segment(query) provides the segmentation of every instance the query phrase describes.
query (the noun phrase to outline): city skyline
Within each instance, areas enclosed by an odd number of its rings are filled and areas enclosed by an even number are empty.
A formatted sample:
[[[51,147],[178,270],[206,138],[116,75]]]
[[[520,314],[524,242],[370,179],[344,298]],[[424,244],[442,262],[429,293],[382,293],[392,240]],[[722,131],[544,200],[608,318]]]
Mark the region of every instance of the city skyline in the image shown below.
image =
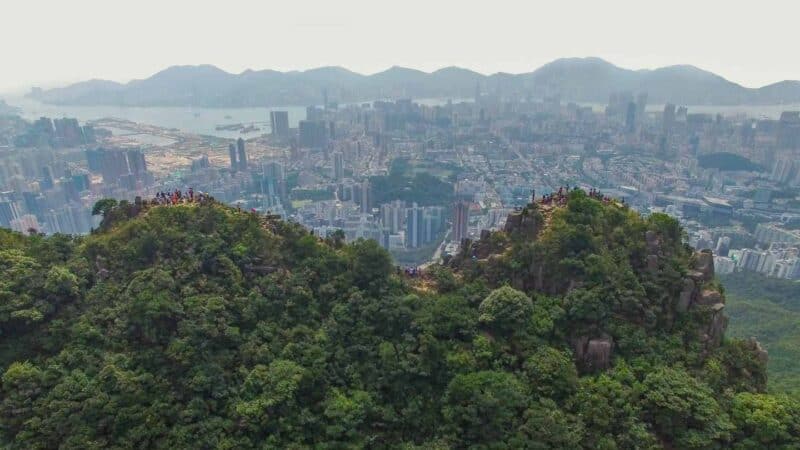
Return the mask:
[[[145,0],[123,11],[116,6],[93,1],[65,4],[46,2],[47,15],[40,14],[41,7],[13,1],[17,19],[0,29],[0,41],[15,43],[6,46],[4,74],[0,76],[0,91],[25,88],[35,84],[49,86],[96,78],[124,81],[143,78],[171,65],[212,64],[235,74],[247,69],[302,70],[323,66],[340,66],[369,75],[395,65],[430,71],[455,65],[486,74],[527,72],[560,57],[598,56],[624,68],[647,69],[679,64],[695,65],[750,88],[800,77],[800,62],[786,57],[796,5],[781,1],[763,2],[760,10],[727,8],[720,1],[697,4],[681,1],[663,5],[643,5],[625,0],[600,4],[576,1],[535,7],[504,2],[488,10],[452,2],[404,3],[403,9],[354,1],[310,5],[257,5],[246,2],[231,2],[225,10],[191,3],[191,20],[176,20],[190,10],[187,2],[173,2],[163,5]],[[759,20],[760,11],[770,12],[769,21]],[[35,53],[49,58],[31,58]],[[394,19],[386,20],[388,10]],[[126,20],[117,19],[124,12]],[[42,28],[52,32],[37,33]]]

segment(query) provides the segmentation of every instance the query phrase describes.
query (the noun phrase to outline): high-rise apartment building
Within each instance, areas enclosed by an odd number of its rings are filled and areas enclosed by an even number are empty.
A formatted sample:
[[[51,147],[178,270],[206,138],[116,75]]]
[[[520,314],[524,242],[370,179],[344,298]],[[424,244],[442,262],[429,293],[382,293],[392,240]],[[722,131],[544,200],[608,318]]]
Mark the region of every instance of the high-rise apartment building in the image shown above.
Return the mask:
[[[451,239],[455,242],[459,243],[468,236],[469,202],[460,201],[455,204],[453,208],[453,212],[452,235]]]
[[[288,111],[270,111],[270,115],[271,135],[278,137],[285,138],[289,136],[289,128]]]
[[[236,145],[238,157],[238,166],[239,170],[243,171],[247,170],[248,163],[245,146],[245,141],[240,137],[237,141]]]

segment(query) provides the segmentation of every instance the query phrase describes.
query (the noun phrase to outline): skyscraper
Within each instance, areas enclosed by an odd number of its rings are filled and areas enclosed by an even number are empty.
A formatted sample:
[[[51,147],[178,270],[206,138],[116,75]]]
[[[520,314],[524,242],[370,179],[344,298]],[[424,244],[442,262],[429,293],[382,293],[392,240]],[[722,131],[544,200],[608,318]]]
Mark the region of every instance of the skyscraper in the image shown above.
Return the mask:
[[[370,210],[371,193],[370,190],[371,189],[369,180],[367,178],[361,183],[360,202],[361,213],[368,213]]]
[[[238,157],[239,169],[242,171],[246,171],[248,162],[247,163],[247,158],[245,146],[245,141],[240,137],[237,141],[237,147]]]
[[[319,121],[305,120],[299,122],[299,146],[305,148],[324,148],[327,146],[328,138],[328,132],[327,123],[324,121]]]
[[[424,242],[423,237],[424,233],[423,224],[423,209],[419,207],[414,202],[411,207],[406,209],[406,248],[417,248],[423,245]]]
[[[676,112],[676,108],[674,104],[669,103],[665,105],[662,120],[663,131],[666,135],[671,131],[674,125],[675,121]]]
[[[715,249],[715,254],[718,256],[728,256],[731,242],[731,238],[727,236],[721,236],[718,240]]]
[[[394,200],[393,202],[381,205],[381,217],[384,230],[390,234],[397,234],[400,230],[402,226],[403,216],[403,212],[405,209],[405,202],[401,200]]]
[[[632,133],[635,131],[636,123],[636,114],[637,108],[636,103],[632,102],[628,102],[627,109],[625,119],[625,128],[628,133]]]
[[[42,178],[41,176],[40,186],[42,190],[46,190],[53,189],[54,185],[54,177],[52,169],[50,166],[43,166],[42,169]]]
[[[17,219],[21,216],[21,211],[15,202],[8,200],[6,201],[0,201],[0,227],[10,228],[12,221]]]
[[[284,138],[289,136],[289,130],[288,111],[271,111],[270,116],[271,134],[274,136]]]
[[[144,154],[140,149],[130,149],[132,150],[127,150],[126,154],[128,162],[129,171],[138,180],[144,180],[145,175],[147,171],[147,166]]]
[[[467,237],[468,230],[469,210],[469,202],[460,201],[455,204],[453,210],[452,240],[460,244],[463,239]]]
[[[333,152],[333,175],[335,180],[342,180],[344,177],[344,156],[342,152]]]
[[[424,244],[431,242],[440,233],[443,222],[443,208],[434,206],[435,207],[427,207],[423,208],[423,229],[422,240]]]
[[[237,149],[236,144],[232,143],[228,145],[230,146],[229,147],[230,170],[233,172],[236,172],[238,168],[237,155]]]

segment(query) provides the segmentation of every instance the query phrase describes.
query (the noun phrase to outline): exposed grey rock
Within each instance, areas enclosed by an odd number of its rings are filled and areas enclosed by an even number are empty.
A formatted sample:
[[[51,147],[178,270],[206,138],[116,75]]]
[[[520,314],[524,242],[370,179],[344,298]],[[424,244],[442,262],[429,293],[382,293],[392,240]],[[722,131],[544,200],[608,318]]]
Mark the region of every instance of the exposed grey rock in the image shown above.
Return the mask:
[[[714,276],[714,270],[713,255],[711,250],[706,249],[695,253],[696,258],[695,269],[701,273],[703,281],[710,281]]]
[[[515,211],[509,214],[504,229],[505,233],[521,235],[523,238],[530,239],[534,239],[538,234],[541,223],[541,216],[535,208],[526,208],[519,211]]]
[[[725,305],[721,303],[718,303],[712,306],[712,314],[710,323],[707,334],[708,336],[708,345],[712,348],[716,348],[721,344],[723,336],[728,324],[728,319],[723,312]]]
[[[610,338],[606,339],[593,339],[589,341],[585,358],[588,366],[589,367],[595,370],[604,370],[610,367],[612,347],[612,342]]]
[[[691,304],[695,296],[695,291],[696,287],[695,283],[692,278],[685,278],[684,281],[684,286],[681,292],[676,306],[676,310],[681,313],[686,312]]]
[[[653,230],[649,230],[645,232],[645,237],[648,253],[657,253],[660,248],[660,241],[657,234]]]
[[[584,371],[590,372],[608,369],[611,365],[611,357],[613,350],[613,339],[609,336],[605,336],[591,339],[587,336],[582,336],[572,340],[574,350],[577,363]]]
[[[658,256],[653,254],[649,254],[651,255],[647,255],[646,262],[647,260],[647,269],[652,273],[654,273],[658,271]]]
[[[700,294],[696,299],[696,303],[700,305],[707,306],[712,306],[718,304],[722,304],[724,301],[721,293],[715,290],[705,289]]]
[[[688,276],[692,279],[698,284],[700,284],[704,281],[705,275],[703,272],[696,270],[691,270],[688,272]]]
[[[749,343],[759,361],[763,364],[766,365],[768,361],[768,354],[767,350],[763,348],[759,341],[758,342],[754,336],[749,339]]]
[[[521,224],[522,218],[521,211],[516,211],[509,214],[504,227],[504,232],[509,233],[519,228],[520,222]]]

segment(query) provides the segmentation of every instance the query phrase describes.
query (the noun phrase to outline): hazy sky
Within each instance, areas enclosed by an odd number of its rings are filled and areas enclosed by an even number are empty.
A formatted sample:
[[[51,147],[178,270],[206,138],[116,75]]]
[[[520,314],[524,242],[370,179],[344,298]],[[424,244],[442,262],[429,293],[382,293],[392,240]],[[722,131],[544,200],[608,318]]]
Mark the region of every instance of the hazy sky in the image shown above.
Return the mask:
[[[555,58],[575,56],[599,56],[625,68],[651,68],[675,64],[692,64],[750,87],[787,79],[800,79],[797,19],[800,12],[799,0],[667,0],[555,0],[544,2],[529,0],[456,1],[446,0],[320,0],[243,1],[237,0],[0,0],[0,91],[37,84],[100,78],[122,81],[143,78],[170,65],[211,63],[234,73],[247,68],[289,70],[337,64],[361,73],[373,73],[397,64],[429,71],[454,64],[484,73],[530,71]]]

